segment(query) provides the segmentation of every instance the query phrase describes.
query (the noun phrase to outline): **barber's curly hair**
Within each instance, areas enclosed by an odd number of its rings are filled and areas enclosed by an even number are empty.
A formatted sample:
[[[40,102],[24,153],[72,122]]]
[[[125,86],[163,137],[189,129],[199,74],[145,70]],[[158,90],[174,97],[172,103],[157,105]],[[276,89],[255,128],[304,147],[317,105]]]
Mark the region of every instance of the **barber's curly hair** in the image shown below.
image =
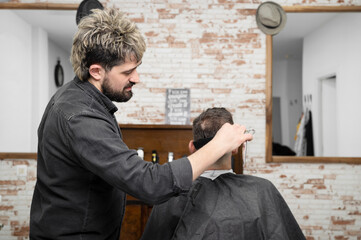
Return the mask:
[[[193,139],[194,141],[205,138],[210,138],[215,136],[217,132],[223,125],[223,124],[228,123],[233,124],[233,119],[232,115],[227,109],[220,107],[216,107],[212,108],[209,108],[194,119],[193,124]]]
[[[104,9],[94,9],[91,14],[82,18],[78,25],[78,30],[73,39],[73,44],[71,52],[71,61],[75,73],[78,78],[84,81],[88,80],[90,76],[89,71],[89,67],[93,64],[100,64],[107,72],[113,67],[129,60],[138,62],[141,60],[146,49],[145,41],[138,28],[135,23],[128,19],[125,14],[114,8],[106,8]]]

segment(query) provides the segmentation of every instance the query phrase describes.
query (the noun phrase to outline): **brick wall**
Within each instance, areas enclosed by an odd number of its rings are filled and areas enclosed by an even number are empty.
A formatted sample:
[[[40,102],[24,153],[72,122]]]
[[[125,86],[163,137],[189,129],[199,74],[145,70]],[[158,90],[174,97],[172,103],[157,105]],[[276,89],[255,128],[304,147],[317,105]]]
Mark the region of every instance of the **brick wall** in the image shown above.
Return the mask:
[[[0,160],[0,199],[0,240],[16,240],[28,239],[29,229],[29,217],[32,195],[36,179],[36,160],[23,160],[20,159],[16,160]]]
[[[234,116],[235,122],[256,128],[255,138],[249,145],[248,153],[249,159],[245,173],[262,177],[271,180],[283,195],[308,239],[361,239],[361,214],[359,209],[361,205],[360,165],[340,164],[265,164],[265,35],[258,30],[254,14],[261,1],[188,0],[134,0],[120,1],[101,1],[106,5],[119,7],[135,20],[147,39],[147,51],[139,70],[142,82],[134,88],[135,95],[129,103],[118,104],[117,120],[121,123],[146,124],[163,124],[165,116],[165,94],[167,88],[187,87],[191,89],[191,113],[192,119],[200,112],[208,107],[221,106],[230,109]],[[0,191],[2,198],[0,205],[0,239],[27,239],[30,200],[35,180],[36,163],[33,159],[28,161],[18,160],[1,160]],[[293,0],[291,1],[275,1],[283,5],[361,5],[359,0],[350,1],[324,0]],[[17,176],[18,165],[27,165],[27,176]],[[60,1],[66,3],[73,3],[78,1]]]

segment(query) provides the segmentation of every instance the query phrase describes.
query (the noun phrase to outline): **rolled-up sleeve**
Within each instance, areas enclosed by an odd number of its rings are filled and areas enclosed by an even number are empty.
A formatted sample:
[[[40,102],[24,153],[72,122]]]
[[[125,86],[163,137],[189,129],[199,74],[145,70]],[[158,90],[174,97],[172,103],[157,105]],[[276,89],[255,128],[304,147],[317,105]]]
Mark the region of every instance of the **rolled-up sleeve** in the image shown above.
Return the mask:
[[[181,192],[188,191],[192,183],[192,169],[189,160],[185,157],[166,164],[155,164],[143,160],[137,155],[136,151],[128,148],[121,138],[121,134],[117,126],[112,120],[106,116],[90,113],[84,114],[74,116],[67,121],[66,134],[69,149],[82,166],[113,186],[145,202],[152,204],[160,203]]]

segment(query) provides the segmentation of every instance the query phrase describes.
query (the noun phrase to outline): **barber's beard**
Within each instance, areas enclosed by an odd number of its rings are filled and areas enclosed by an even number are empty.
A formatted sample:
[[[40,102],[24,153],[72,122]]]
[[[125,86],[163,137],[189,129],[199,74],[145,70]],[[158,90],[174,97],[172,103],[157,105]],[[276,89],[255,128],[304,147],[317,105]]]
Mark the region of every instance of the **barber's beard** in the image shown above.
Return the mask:
[[[133,92],[131,91],[126,91],[125,89],[133,86],[135,84],[130,83],[125,86],[122,91],[116,91],[110,86],[110,82],[108,77],[105,77],[104,81],[102,85],[103,94],[108,97],[111,101],[120,102],[126,102],[133,96]]]

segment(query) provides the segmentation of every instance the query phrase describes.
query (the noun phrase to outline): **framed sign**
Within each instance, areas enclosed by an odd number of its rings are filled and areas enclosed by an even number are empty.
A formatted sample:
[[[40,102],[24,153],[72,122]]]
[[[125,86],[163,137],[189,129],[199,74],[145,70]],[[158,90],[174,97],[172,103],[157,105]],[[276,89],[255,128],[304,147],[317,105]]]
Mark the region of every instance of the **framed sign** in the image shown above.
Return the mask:
[[[190,89],[167,89],[166,98],[166,120],[166,124],[183,125],[189,125],[190,123]]]

